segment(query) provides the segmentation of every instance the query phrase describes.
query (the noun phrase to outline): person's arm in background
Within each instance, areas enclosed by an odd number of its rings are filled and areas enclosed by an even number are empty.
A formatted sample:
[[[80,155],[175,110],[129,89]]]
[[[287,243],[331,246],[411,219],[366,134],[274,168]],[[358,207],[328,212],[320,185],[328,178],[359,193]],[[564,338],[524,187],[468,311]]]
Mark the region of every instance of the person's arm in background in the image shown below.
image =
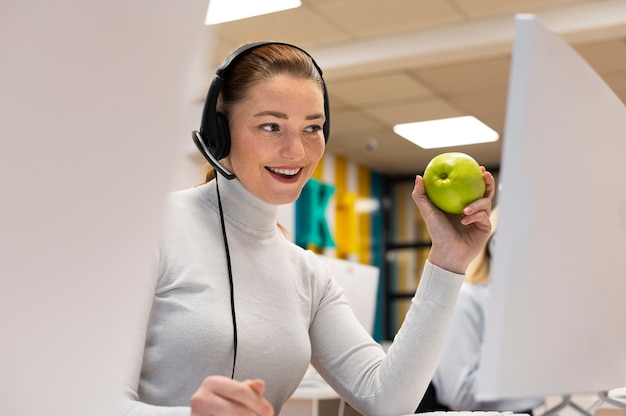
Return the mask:
[[[456,411],[464,411],[479,410],[480,402],[475,400],[476,384],[476,378],[480,360],[483,335],[484,317],[483,306],[479,295],[485,295],[479,292],[487,287],[475,286],[465,283],[461,290],[450,330],[433,382],[437,391],[437,397],[439,401]]]
[[[437,397],[440,402],[454,411],[512,411],[518,413],[532,413],[534,408],[544,403],[544,398],[540,396],[533,396],[487,401],[480,401],[476,399],[477,387],[477,376],[479,369],[484,337],[484,325],[485,321],[484,312],[490,296],[488,284],[471,284],[465,283],[461,290],[446,345],[434,377],[432,381],[437,391]]]

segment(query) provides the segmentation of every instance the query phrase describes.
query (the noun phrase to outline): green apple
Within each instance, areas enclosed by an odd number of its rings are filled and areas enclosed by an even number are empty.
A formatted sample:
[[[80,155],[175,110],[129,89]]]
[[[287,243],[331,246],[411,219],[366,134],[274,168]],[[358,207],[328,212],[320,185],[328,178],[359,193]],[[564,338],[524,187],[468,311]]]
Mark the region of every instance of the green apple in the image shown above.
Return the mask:
[[[423,175],[425,191],[432,203],[442,211],[451,214],[461,214],[464,208],[470,203],[482,197],[486,186],[480,166],[475,159],[465,153],[457,152],[447,152],[435,156],[426,167]]]

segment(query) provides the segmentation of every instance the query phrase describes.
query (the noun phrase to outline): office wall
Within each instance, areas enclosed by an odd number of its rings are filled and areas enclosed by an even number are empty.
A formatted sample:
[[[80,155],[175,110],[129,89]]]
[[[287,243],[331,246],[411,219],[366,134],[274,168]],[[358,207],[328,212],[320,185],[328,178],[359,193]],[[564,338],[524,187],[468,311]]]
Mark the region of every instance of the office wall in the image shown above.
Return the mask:
[[[333,240],[332,244],[326,244],[321,246],[311,245],[309,248],[330,256],[356,261],[366,264],[379,265],[378,260],[381,235],[381,202],[382,186],[381,175],[344,157],[327,152],[315,171],[312,179],[333,188],[333,193],[326,207],[325,217]],[[306,221],[306,217],[295,220]],[[302,197],[295,205],[302,203]]]

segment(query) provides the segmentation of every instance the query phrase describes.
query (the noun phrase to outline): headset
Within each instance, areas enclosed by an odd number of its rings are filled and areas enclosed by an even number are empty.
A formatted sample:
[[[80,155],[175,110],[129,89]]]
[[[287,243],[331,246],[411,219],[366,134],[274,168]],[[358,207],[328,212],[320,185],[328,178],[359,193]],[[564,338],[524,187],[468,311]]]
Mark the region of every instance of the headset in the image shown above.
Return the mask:
[[[209,163],[223,176],[230,180],[237,176],[224,167],[219,161],[230,153],[231,142],[227,119],[221,112],[217,111],[218,98],[223,85],[231,70],[242,57],[259,47],[266,45],[285,45],[300,50],[309,57],[322,80],[324,103],[325,122],[322,129],[327,143],[330,130],[330,115],[327,90],[322,71],[310,54],[297,46],[282,42],[262,41],[243,45],[230,54],[216,70],[216,74],[211,83],[203,109],[200,129],[192,131],[192,138],[197,148]]]

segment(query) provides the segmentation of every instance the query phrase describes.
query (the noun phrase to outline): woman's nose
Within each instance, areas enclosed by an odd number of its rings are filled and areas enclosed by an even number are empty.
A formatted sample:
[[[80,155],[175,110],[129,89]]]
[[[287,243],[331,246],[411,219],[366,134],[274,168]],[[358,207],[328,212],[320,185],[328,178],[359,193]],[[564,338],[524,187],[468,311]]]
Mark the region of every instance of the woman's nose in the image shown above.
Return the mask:
[[[302,137],[298,133],[293,133],[287,135],[284,139],[282,145],[281,151],[281,155],[286,158],[296,160],[301,159],[306,153]]]

